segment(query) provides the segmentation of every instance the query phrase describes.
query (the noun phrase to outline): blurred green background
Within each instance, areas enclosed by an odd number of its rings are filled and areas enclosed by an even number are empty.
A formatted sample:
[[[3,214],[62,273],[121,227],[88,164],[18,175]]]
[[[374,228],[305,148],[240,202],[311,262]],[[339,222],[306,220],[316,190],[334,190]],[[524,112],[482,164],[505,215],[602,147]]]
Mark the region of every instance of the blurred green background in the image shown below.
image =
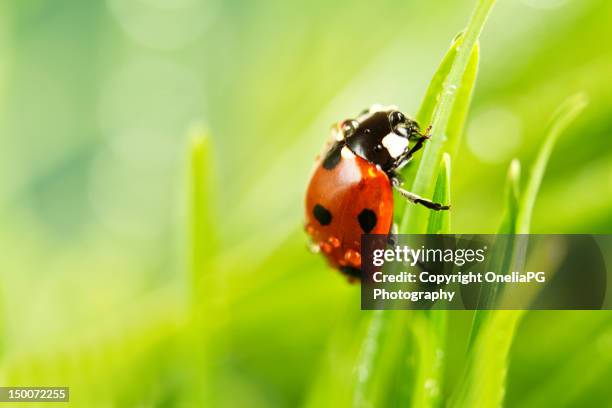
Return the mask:
[[[474,1],[335,1],[69,0],[12,0],[0,2],[0,288],[1,292],[0,385],[70,385],[73,406],[250,406],[342,405],[350,400],[350,389],[365,313],[358,310],[358,289],[307,251],[302,226],[302,199],[314,157],[327,137],[330,123],[352,116],[372,103],[397,104],[405,113],[414,114],[431,77],[451,41],[468,19]],[[533,233],[610,233],[612,229],[612,24],[612,3],[605,0],[502,0],[496,5],[481,37],[481,66],[463,143],[453,162],[453,231],[459,233],[494,233],[500,223],[504,179],[510,160],[518,156],[527,169],[541,142],[548,118],[564,98],[582,90],[591,104],[556,146],[534,211]],[[600,312],[529,312],[520,324],[510,356],[506,394],[507,406],[612,406],[612,313]],[[207,227],[216,238],[205,250],[207,286],[198,292],[189,271],[189,137],[203,133],[211,135],[213,227]],[[450,391],[463,372],[471,312],[451,313],[445,385]]]

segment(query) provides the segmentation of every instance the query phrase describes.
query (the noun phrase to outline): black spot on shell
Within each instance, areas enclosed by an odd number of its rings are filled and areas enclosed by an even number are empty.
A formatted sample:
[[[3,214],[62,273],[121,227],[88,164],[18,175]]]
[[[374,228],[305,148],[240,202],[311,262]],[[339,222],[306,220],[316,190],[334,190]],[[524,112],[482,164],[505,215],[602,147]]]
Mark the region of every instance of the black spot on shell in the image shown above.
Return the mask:
[[[348,266],[340,267],[340,271],[346,275],[360,279],[361,279],[362,274],[360,269]]]
[[[369,233],[376,226],[377,220],[376,214],[372,210],[368,209],[364,209],[358,216],[358,220],[362,230],[366,233]]]
[[[324,159],[322,164],[324,168],[328,170],[332,170],[340,161],[341,157],[341,150],[343,145],[337,142],[330,150],[326,155]]]
[[[316,204],[313,209],[313,214],[315,218],[319,223],[323,226],[330,224],[332,220],[332,214],[326,208],[319,204]]]

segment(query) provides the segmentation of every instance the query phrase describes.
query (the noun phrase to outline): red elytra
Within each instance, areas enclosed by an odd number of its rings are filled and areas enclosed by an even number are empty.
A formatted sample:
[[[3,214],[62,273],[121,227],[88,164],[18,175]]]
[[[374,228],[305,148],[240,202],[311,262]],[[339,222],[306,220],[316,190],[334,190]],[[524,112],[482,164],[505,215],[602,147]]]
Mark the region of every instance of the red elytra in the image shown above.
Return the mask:
[[[393,195],[391,182],[387,174],[372,163],[354,154],[347,146],[341,148],[340,158],[333,168],[329,169],[323,166],[323,160],[318,161],[308,187],[306,197],[306,230],[331,265],[350,276],[359,277],[361,265],[361,235],[365,233],[380,234],[389,234],[393,219]]]

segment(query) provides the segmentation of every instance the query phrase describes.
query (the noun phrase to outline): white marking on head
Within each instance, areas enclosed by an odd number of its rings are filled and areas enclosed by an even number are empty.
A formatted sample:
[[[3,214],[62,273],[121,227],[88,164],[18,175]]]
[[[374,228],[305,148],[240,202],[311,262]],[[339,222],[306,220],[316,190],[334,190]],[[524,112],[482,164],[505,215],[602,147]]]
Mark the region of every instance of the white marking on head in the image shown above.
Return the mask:
[[[341,150],[341,157],[345,159],[350,159],[355,157],[354,153],[347,147],[345,145]]]
[[[387,150],[390,156],[396,159],[403,154],[408,146],[408,139],[404,137],[399,136],[394,133],[390,133],[382,139],[382,144]]]

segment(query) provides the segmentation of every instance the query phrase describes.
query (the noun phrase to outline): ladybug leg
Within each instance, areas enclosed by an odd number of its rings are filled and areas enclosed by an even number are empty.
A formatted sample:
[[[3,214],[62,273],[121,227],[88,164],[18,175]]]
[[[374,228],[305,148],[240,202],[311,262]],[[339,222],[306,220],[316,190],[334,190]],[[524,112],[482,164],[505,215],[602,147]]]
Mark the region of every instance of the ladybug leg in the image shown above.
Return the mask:
[[[422,205],[430,209],[437,211],[444,210],[449,210],[451,205],[444,205],[440,203],[436,203],[430,200],[421,197],[400,187],[397,183],[393,183],[393,187],[404,197],[413,203]]]
[[[421,135],[416,141],[415,145],[408,151],[407,156],[407,157],[411,157],[411,156],[422,148],[425,141],[429,139],[431,137],[427,134],[423,135]]]
[[[403,176],[400,174],[395,170],[392,170],[388,172],[387,173],[393,185],[401,186],[404,183]]]
[[[419,131],[415,131],[410,133],[409,138],[411,140],[417,140],[423,138],[427,139],[431,138],[431,134],[430,134],[432,127],[430,124],[426,129],[424,133],[420,133]]]
[[[424,142],[430,138],[429,132],[432,126],[429,126],[424,134],[416,133],[417,136],[410,135],[409,139],[416,140],[416,142],[413,147],[404,153],[397,161],[397,168],[403,167],[412,157],[415,153],[423,148]]]

